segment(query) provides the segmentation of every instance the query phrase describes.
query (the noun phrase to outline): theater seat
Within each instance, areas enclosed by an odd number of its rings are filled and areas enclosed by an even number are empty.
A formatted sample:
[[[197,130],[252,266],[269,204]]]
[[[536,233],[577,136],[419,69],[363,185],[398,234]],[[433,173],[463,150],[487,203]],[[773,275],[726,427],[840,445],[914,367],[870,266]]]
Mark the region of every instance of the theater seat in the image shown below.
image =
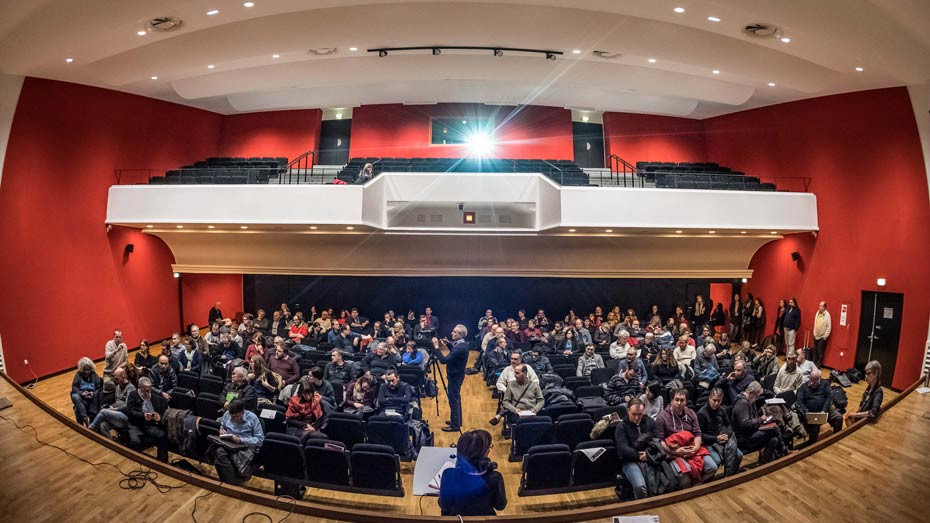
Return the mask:
[[[529,449],[523,458],[521,484],[518,492],[519,496],[530,495],[532,491],[549,491],[563,489],[567,489],[570,485],[572,473],[571,467],[572,459],[572,454],[568,446],[561,444],[550,444],[548,445],[537,445]]]
[[[356,444],[365,443],[365,425],[361,417],[353,414],[337,412],[332,412],[327,418],[326,424],[323,431],[329,438],[343,443],[347,449],[352,450]]]
[[[575,448],[572,458],[572,487],[581,487],[596,488],[614,486],[616,483],[621,464],[613,440],[601,439],[579,443]],[[601,448],[605,449],[602,453],[596,450]]]
[[[523,455],[533,446],[551,444],[555,443],[555,426],[549,416],[530,416],[517,419],[512,426],[512,437],[511,450],[509,458],[510,461],[520,461]]]
[[[369,489],[371,494],[402,497],[404,493],[400,473],[400,460],[391,447],[381,445],[361,443],[355,446],[350,455],[350,465],[352,486],[358,489]]]
[[[307,479],[314,486],[325,488],[329,486],[340,486],[347,487],[351,485],[349,453],[341,442],[323,439],[311,438],[306,441],[304,449],[305,460],[307,467]]]
[[[594,425],[594,422],[589,414],[583,413],[575,413],[561,416],[558,420],[555,427],[555,442],[566,445],[569,449],[573,449],[580,443],[590,440],[590,433]]]
[[[404,421],[400,416],[377,415],[369,418],[366,424],[366,443],[390,446],[396,454],[404,459],[409,459],[410,455],[410,440],[407,426]]]
[[[300,484],[306,481],[306,468],[303,450],[300,439],[292,435],[273,433],[267,433],[257,459],[258,466],[255,471],[255,475],[274,481],[274,491],[276,496],[285,494],[292,495],[299,490]]]

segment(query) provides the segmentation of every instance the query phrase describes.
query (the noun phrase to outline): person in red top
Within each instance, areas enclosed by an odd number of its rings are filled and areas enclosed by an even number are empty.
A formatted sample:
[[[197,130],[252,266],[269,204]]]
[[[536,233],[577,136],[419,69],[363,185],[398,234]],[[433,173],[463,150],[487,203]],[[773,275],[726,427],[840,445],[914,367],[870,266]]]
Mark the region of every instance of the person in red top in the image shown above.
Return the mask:
[[[301,318],[295,316],[295,317],[289,330],[289,338],[293,341],[298,344],[302,343],[303,338],[307,337],[309,333],[306,325],[299,319]]]
[[[245,361],[251,362],[254,355],[259,355],[262,359],[266,359],[266,353],[264,345],[264,337],[261,332],[256,332],[252,337],[252,343],[248,347],[246,352]]]
[[[288,433],[302,437],[315,432],[322,422],[323,416],[321,397],[313,383],[309,378],[305,377],[300,380],[298,393],[289,400],[285,416],[288,423]]]

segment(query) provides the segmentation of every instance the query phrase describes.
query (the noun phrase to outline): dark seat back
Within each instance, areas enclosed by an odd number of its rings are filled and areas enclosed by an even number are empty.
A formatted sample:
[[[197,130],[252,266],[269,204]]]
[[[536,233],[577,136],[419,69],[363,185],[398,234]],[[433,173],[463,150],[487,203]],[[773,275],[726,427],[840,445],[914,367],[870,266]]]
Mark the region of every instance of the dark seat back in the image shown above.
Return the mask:
[[[529,449],[523,459],[521,483],[518,495],[523,495],[527,491],[569,488],[572,473],[571,468],[572,454],[569,448],[562,444],[551,444],[547,445],[538,445]]]
[[[194,411],[196,410],[196,403],[195,398],[188,389],[180,387],[176,387],[168,394],[170,395],[169,406],[176,409]]]
[[[180,371],[177,376],[177,386],[193,391],[196,395],[199,391],[199,386],[200,376],[196,373],[188,371]]]
[[[597,368],[593,369],[590,375],[590,381],[592,385],[600,385],[609,381],[611,377],[615,374],[615,371],[609,368],[605,367],[606,368]]]
[[[561,364],[557,365],[553,364],[553,371],[561,377],[565,379],[576,376],[576,367],[572,365],[565,365]]]
[[[561,444],[567,445],[569,449],[574,449],[579,443],[589,441],[590,439],[590,433],[594,426],[594,422],[589,414],[585,413],[572,414],[564,415],[557,420],[555,428],[555,442]]]
[[[281,433],[286,433],[287,425],[285,415],[286,411],[286,407],[274,404],[262,404],[264,405],[259,405],[257,410],[260,414],[265,409],[274,411],[275,415],[274,419],[268,418],[262,418],[266,433],[270,432]]]
[[[389,446],[362,443],[355,446],[350,455],[350,465],[352,486],[358,488],[373,489],[380,490],[382,495],[403,495],[403,489],[400,474],[400,463],[399,458]]]
[[[223,392],[224,384],[223,379],[219,377],[211,375],[205,375],[200,378],[199,383],[199,392],[219,395]]]
[[[201,392],[196,398],[195,403],[195,411],[196,415],[204,418],[216,420],[221,414],[224,404],[219,395]]]
[[[304,450],[308,481],[325,485],[347,486],[351,485],[350,478],[349,453],[341,442],[315,438],[309,438],[306,443]]]
[[[572,461],[572,486],[590,485],[592,488],[597,485],[610,486],[615,485],[621,463],[612,440],[601,439],[579,443],[575,448]],[[597,454],[593,460],[588,456],[592,453],[585,451],[602,448],[604,452]]]
[[[347,449],[352,450],[356,444],[365,443],[365,435],[366,429],[361,417],[353,414],[334,412],[327,416],[327,421],[323,431],[329,438],[344,443]]]
[[[583,385],[579,386],[574,390],[576,398],[604,397],[604,390],[600,386],[594,385]]]
[[[510,461],[519,461],[522,456],[533,446],[551,444],[555,443],[555,426],[550,417],[546,416],[531,416],[518,419],[512,426],[512,440],[510,456]]]
[[[259,468],[256,472],[256,475],[278,481],[287,480],[306,481],[306,470],[303,449],[299,438],[288,434],[267,433],[258,456]]]
[[[403,457],[409,455],[410,443],[408,429],[402,418],[398,416],[377,415],[369,418],[366,424],[366,442],[372,444],[383,445],[391,447],[396,454]]]

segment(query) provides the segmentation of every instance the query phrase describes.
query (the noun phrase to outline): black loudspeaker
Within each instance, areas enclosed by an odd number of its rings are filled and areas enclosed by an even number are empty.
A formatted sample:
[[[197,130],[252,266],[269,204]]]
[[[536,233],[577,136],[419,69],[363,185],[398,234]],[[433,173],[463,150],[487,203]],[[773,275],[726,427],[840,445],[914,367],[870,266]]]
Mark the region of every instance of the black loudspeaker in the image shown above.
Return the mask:
[[[127,244],[125,248],[125,252],[128,254],[130,254],[134,252],[134,244],[129,243],[131,244]]]
[[[796,262],[800,260],[801,256],[799,252],[796,251],[791,253],[792,260]]]

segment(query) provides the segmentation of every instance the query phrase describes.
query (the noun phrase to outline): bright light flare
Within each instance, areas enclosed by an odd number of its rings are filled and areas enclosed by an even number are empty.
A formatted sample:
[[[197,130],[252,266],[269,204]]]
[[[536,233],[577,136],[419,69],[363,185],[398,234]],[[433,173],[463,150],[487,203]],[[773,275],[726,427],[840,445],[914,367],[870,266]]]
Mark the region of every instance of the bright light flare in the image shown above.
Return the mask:
[[[477,157],[486,157],[492,152],[492,143],[489,134],[478,132],[469,136],[466,142],[471,155]]]

